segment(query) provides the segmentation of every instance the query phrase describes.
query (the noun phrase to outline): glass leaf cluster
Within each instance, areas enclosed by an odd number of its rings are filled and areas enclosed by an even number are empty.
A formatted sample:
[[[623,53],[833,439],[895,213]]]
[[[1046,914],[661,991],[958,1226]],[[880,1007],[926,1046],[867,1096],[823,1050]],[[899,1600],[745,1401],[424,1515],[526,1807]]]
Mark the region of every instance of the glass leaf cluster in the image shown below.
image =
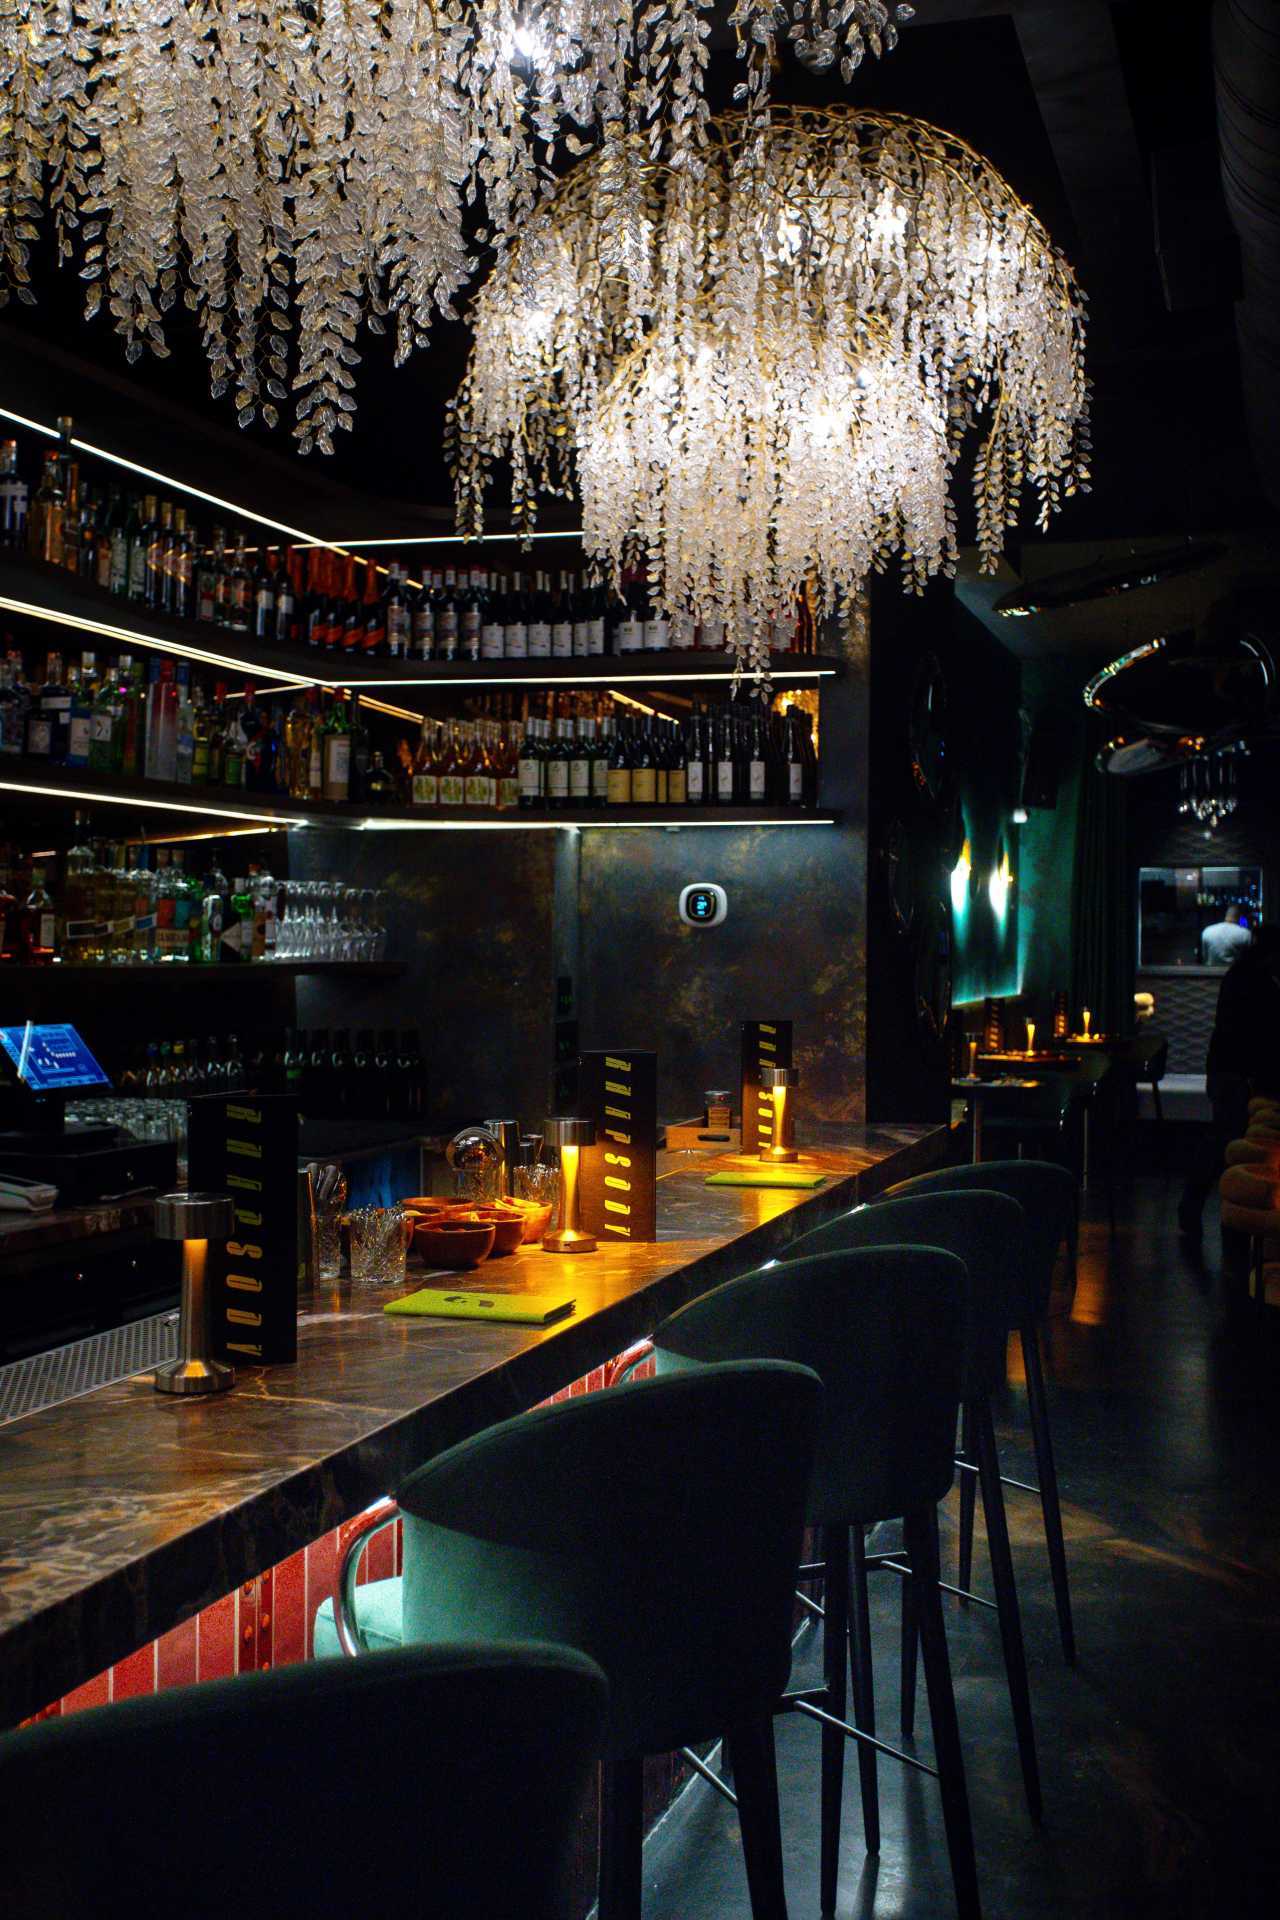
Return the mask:
[[[1039,525],[1088,478],[1089,436],[1083,292],[1042,226],[989,163],[956,137],[903,115],[773,107],[766,130],[751,108],[709,122],[694,165],[649,159],[623,166],[610,151],[584,160],[528,222],[474,299],[472,352],[449,427],[460,527],[479,532],[496,463],[509,466],[516,526],[531,531],[540,494],[580,494],[586,551],[616,585],[629,565],[647,566],[650,591],[668,617],[687,611],[709,631],[723,631],[742,669],[765,674],[770,620],[804,588],[820,619],[850,606],[866,576],[898,555],[908,589],[956,569],[955,466],[967,441],[972,447],[977,536],[984,571],[994,570],[1025,489],[1033,493]]]
[[[49,218],[60,255],[85,281],[88,313],[106,309],[131,361],[165,349],[164,315],[180,300],[198,316],[215,397],[231,394],[241,422],[276,425],[287,402],[300,448],[331,451],[335,430],[352,425],[361,328],[392,335],[401,362],[453,305],[488,248],[501,255],[553,183],[558,155],[599,146],[615,198],[618,248],[633,246],[640,203],[635,157],[695,157],[707,132],[703,85],[713,0],[0,0],[0,297],[33,301],[32,244]],[[761,128],[767,122],[770,64],[787,43],[811,66],[852,72],[866,52],[886,52],[912,8],[864,0],[732,0],[731,21],[744,64],[743,96]]]

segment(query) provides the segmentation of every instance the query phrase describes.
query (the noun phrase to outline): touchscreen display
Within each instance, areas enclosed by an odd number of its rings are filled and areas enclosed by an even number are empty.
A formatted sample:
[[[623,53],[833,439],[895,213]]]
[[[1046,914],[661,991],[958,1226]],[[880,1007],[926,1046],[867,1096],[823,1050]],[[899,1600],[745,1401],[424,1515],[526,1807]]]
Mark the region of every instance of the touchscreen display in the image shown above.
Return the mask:
[[[44,1093],[89,1086],[110,1084],[108,1077],[72,1025],[64,1024],[0,1027],[0,1047],[20,1079],[31,1091]]]

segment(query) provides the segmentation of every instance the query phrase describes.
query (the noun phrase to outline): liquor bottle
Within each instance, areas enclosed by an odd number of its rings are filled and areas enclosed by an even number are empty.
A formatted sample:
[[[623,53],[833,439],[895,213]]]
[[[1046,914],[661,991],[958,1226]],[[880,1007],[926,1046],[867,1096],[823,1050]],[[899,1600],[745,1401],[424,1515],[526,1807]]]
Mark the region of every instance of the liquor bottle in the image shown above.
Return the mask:
[[[264,549],[260,550],[257,572],[253,580],[252,619],[252,634],[258,640],[272,640],[276,632],[276,591],[275,556]]]
[[[102,550],[99,555],[98,584],[116,596],[127,596],[129,584],[129,556],[130,552],[128,522],[130,510],[118,490],[114,495],[108,513],[104,531],[105,565]]]
[[[194,708],[191,693],[189,667],[185,661],[179,661],[176,666],[175,681],[177,692],[177,704],[175,720],[175,745],[174,778],[180,785],[191,785],[193,777],[194,755]]]
[[[528,658],[549,658],[551,654],[551,605],[545,576],[541,571],[535,573],[535,587],[529,603],[528,620]]]
[[[736,767],[734,757],[734,730],[729,715],[723,712],[715,716],[713,723],[713,753],[714,783],[712,793],[713,804],[729,805],[734,802],[737,789]]]
[[[554,732],[544,765],[545,775],[544,805],[551,810],[564,810],[569,804],[573,725],[573,720],[558,716],[554,723]]]
[[[252,619],[252,578],[248,562],[243,531],[237,530],[234,549],[230,564],[223,577],[222,605],[224,625],[232,631],[246,633],[250,631]]]
[[[630,752],[629,723],[626,719],[618,719],[609,762],[607,786],[607,802],[610,806],[631,804],[632,799],[632,773]]]
[[[371,659],[380,657],[385,653],[386,633],[384,604],[376,567],[373,562],[365,562],[361,609],[360,654]]]
[[[385,636],[385,648],[388,658],[398,661],[409,659],[411,640],[411,611],[404,569],[398,565],[391,565],[383,603],[383,620]]]
[[[503,612],[503,657],[510,659],[520,659],[528,657],[528,600],[521,574],[513,573],[510,593],[506,596]]]
[[[653,807],[657,802],[657,773],[650,722],[646,718],[635,723],[632,740],[631,769],[631,800],[633,804]]]
[[[423,583],[412,604],[411,613],[411,654],[415,660],[428,660],[434,657],[436,607],[434,589],[431,574],[425,574]]]
[[[25,546],[28,503],[28,488],[17,469],[17,441],[9,439],[0,442],[0,546],[12,548]]]
[[[77,572],[80,579],[91,585],[96,584],[99,526],[105,520],[106,508],[105,498],[101,496],[95,499],[87,488],[82,491],[79,518]]]
[[[177,507],[174,518],[174,539],[167,563],[168,609],[173,616],[184,620],[192,618],[195,612],[195,545],[185,509]]]
[[[684,806],[688,804],[687,768],[684,738],[679,723],[672,722],[666,730],[667,764],[667,800],[671,806]]]
[[[531,712],[525,718],[517,765],[520,808],[528,810],[538,808],[542,802],[542,755],[540,750],[539,725],[537,718]]]
[[[507,615],[507,587],[505,579],[493,573],[490,580],[490,588],[480,635],[480,658],[485,659],[500,659],[504,657],[504,634]]]
[[[306,556],[306,592],[301,615],[301,635],[304,645],[317,651],[324,647],[327,628],[326,555],[313,549]]]
[[[691,611],[686,607],[677,607],[671,621],[669,644],[673,650],[691,650],[696,646],[697,624]]]
[[[157,496],[145,495],[139,514],[137,499],[133,500],[127,528],[129,553],[127,597],[136,604],[145,604],[147,599],[149,563],[157,526]]]
[[[236,724],[243,755],[241,783],[246,790],[262,791],[266,738],[269,723],[266,713],[258,704],[255,686],[247,681]]]
[[[479,570],[470,569],[466,590],[460,596],[459,617],[458,657],[471,662],[478,661],[481,656],[481,638],[485,615],[485,596],[482,585],[483,576]]]
[[[439,788],[434,751],[434,744],[428,740],[428,723],[424,717],[414,760],[411,783],[411,803],[415,806],[436,806],[439,801]]]
[[[700,622],[697,635],[697,646],[700,650],[721,651],[725,648],[725,624],[723,618],[716,614]]]
[[[65,502],[58,456],[55,450],[45,453],[40,483],[30,507],[26,525],[27,549],[32,558],[54,565],[61,564]]]
[[[350,797],[351,739],[345,703],[340,700],[334,700],[325,726],[322,797],[327,801],[346,802]]]
[[[170,501],[160,503],[158,514],[153,507],[150,513],[149,535],[144,554],[144,603],[150,610],[163,611],[166,603],[165,562],[173,541],[173,509]]]
[[[453,661],[458,657],[460,612],[455,573],[451,568],[444,573],[444,585],[436,602],[435,615],[435,658],[442,661]]]
[[[65,765],[69,748],[70,716],[72,693],[69,674],[64,683],[62,655],[58,653],[49,653],[47,661],[47,676],[39,697],[41,717],[47,724],[47,753],[51,765]]]
[[[647,580],[641,581],[643,596],[641,604],[643,624],[643,650],[652,652],[667,651],[670,645],[670,623],[653,599]]]
[[[503,730],[499,771],[497,804],[501,810],[516,810],[520,805],[519,761],[521,733],[518,723],[509,721]]]
[[[45,867],[32,867],[32,888],[17,916],[16,943],[20,963],[28,965],[51,965],[58,957],[58,938],[57,917],[53,902],[45,886]]]
[[[623,607],[615,624],[614,649],[619,654],[641,652],[644,647],[645,617],[644,612],[646,603],[643,586],[634,572],[630,570],[624,578]]]
[[[195,616],[198,621],[216,625],[220,612],[220,597],[219,586],[222,557],[225,544],[225,535],[222,527],[213,527],[210,546],[201,550],[196,570]]]
[[[801,805],[805,811],[816,811],[818,800],[818,761],[812,735],[812,717],[800,707],[792,710],[793,725],[796,729],[802,766],[801,795]]]
[[[581,717],[576,721],[569,767],[569,800],[572,808],[589,807],[592,803],[592,776],[594,761],[596,724],[593,718]]]
[[[27,716],[31,698],[19,679],[14,660],[11,656],[0,663],[0,754],[19,755],[27,749]]]
[[[297,557],[292,546],[284,548],[283,562],[278,568],[275,579],[275,601],[270,636],[279,646],[287,646],[295,643],[298,637],[295,627],[298,617],[296,582]]]
[[[574,651],[574,613],[572,583],[572,577],[567,571],[560,571],[558,591],[553,605],[551,639],[551,655],[556,658],[571,658]]]
[[[384,764],[381,752],[376,750],[372,753],[372,762],[365,783],[363,802],[375,810],[387,810],[395,807],[399,798],[394,777]]]
[[[68,727],[65,764],[72,767],[87,768],[90,762],[94,694],[96,690],[93,686],[94,658],[93,654],[83,654],[80,670],[70,669],[68,675],[70,698],[67,720]]]
[[[766,754],[765,730],[758,709],[751,718],[747,773],[747,788],[746,799],[750,805],[765,805],[769,797],[767,786],[768,768]]]
[[[303,689],[295,691],[293,704],[286,717],[284,731],[285,765],[285,778],[288,792],[292,798],[308,798],[310,790],[310,771],[313,723],[311,702],[313,691],[304,698]]]
[[[593,747],[591,782],[591,803],[595,808],[607,804],[609,771],[613,740],[614,722],[611,717],[606,717],[600,721]]]

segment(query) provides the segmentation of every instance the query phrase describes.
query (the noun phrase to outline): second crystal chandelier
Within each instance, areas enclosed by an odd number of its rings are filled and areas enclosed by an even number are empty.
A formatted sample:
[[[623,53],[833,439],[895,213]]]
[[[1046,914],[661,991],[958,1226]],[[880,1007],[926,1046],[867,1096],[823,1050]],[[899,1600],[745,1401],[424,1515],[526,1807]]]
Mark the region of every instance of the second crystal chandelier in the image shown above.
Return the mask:
[[[1089,437],[1082,292],[1038,221],[990,165],[958,138],[901,115],[773,108],[766,140],[752,111],[711,122],[699,154],[624,170],[628,198],[620,208],[609,155],[584,161],[524,229],[473,302],[474,348],[453,417],[453,460],[462,529],[479,532],[492,464],[510,463],[516,525],[529,530],[538,492],[581,493],[585,548],[616,586],[627,564],[644,564],[651,594],[668,617],[684,613],[727,638],[740,667],[766,672],[768,627],[804,586],[819,618],[849,603],[868,574],[900,553],[907,586],[917,589],[958,559],[952,473],[970,428],[979,433],[972,481],[982,567],[994,570],[1025,486],[1035,491],[1041,527],[1064,496],[1087,486]]]

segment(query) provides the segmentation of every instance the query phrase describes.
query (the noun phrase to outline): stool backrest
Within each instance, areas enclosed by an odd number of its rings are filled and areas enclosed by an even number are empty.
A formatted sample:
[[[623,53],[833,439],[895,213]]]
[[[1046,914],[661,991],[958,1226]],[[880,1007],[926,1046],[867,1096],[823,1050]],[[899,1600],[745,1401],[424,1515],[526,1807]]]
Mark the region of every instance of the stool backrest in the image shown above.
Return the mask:
[[[1019,1206],[997,1191],[931,1194],[857,1208],[800,1237],[787,1249],[787,1259],[832,1251],[898,1246],[943,1248],[962,1261],[967,1271],[967,1314],[963,1339],[963,1391],[966,1398],[995,1390],[1005,1379],[1007,1335],[1021,1304],[1021,1250],[1023,1223]]]
[[[404,1519],[403,1631],[406,1641],[470,1633],[532,1635],[578,1647],[597,1660],[611,1682],[610,1747],[618,1754],[672,1750],[771,1709],[789,1674],[794,1574],[800,1551],[805,1499],[822,1396],[818,1376],[802,1367],[754,1361],[685,1378],[631,1384],[538,1409],[465,1441],[420,1469],[397,1492]]]
[[[404,1650],[354,1660],[303,1664],[89,1710],[0,1737],[0,1789],[5,1845],[3,1912],[8,1920],[125,1912],[181,1915],[183,1920],[279,1920],[279,1915],[356,1913],[371,1907],[438,1920],[562,1919],[569,1909],[577,1831],[604,1735],[608,1687],[598,1666],[562,1646],[515,1644]]]
[[[766,1266],[707,1293],[663,1323],[653,1336],[659,1375],[749,1354],[796,1360],[817,1372],[826,1387],[807,1516],[812,1525],[855,1525],[893,1517],[943,1498],[951,1484],[967,1281],[958,1259],[936,1249],[896,1249],[871,1253],[838,1253]]]
[[[1004,1159],[938,1169],[897,1184],[882,1196],[884,1202],[929,1194],[979,1190],[1000,1192],[1015,1201],[1023,1210],[1021,1249],[1021,1308],[1015,1324],[1030,1325],[1046,1311],[1056,1258],[1064,1240],[1072,1233],[1078,1205],[1076,1174],[1055,1162],[1021,1159]]]

